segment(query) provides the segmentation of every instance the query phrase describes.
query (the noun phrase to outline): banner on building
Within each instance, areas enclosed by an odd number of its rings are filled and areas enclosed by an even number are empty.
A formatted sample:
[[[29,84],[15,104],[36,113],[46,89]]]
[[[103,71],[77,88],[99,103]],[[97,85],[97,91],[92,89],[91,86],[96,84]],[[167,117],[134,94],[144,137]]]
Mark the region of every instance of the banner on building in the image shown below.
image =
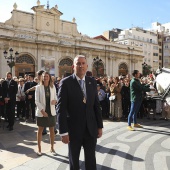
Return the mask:
[[[55,59],[42,59],[41,62],[41,69],[47,71],[48,72],[53,76],[55,76]]]

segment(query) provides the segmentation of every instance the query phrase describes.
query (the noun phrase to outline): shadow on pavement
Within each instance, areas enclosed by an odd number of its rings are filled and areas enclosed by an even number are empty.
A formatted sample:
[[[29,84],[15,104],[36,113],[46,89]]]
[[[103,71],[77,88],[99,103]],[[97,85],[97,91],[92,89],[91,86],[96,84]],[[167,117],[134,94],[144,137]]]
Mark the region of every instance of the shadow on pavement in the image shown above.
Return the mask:
[[[51,156],[48,154],[43,154],[46,156],[50,158],[61,162],[62,163],[69,164],[69,160],[67,159],[70,159],[66,156],[65,156],[58,154],[54,155],[56,156]],[[105,167],[107,166],[97,164],[97,169],[105,170],[109,170],[112,168],[108,167]],[[85,162],[83,161],[79,161],[80,166],[81,170],[85,170]],[[65,158],[66,159],[58,158],[61,157]],[[112,170],[114,170],[113,168]]]
[[[112,168],[111,168],[104,165],[97,164],[96,167],[97,165],[97,169],[104,170],[117,170]],[[85,162],[83,161],[84,162],[80,161],[78,162],[80,162],[80,166],[81,170],[85,170]]]
[[[23,155],[23,154],[28,156],[29,157],[34,158],[33,154],[35,149],[31,148],[32,146],[37,145],[36,138],[36,132],[34,132],[38,129],[35,127],[32,126],[34,125],[27,123],[29,124],[24,124],[21,122],[15,122],[14,126],[14,130],[13,131],[9,131],[7,127],[6,129],[6,125],[5,127],[0,129],[0,134],[1,138],[0,143],[0,150],[9,151],[7,152],[15,153]],[[7,123],[6,124],[7,126]]]
[[[135,129],[135,131],[146,132],[147,132],[155,134],[161,134],[165,135],[170,136],[170,132],[164,131],[163,130],[159,130],[148,128],[142,127],[144,128],[139,129],[141,130]]]
[[[100,145],[97,145],[96,150],[96,151],[101,153],[104,154],[105,153],[118,156],[123,158],[126,159],[135,161],[139,162],[143,162],[144,160],[140,158],[136,157],[133,156],[133,155],[120,151],[115,149],[111,149],[104,147]],[[102,152],[101,150],[102,147]]]
[[[68,157],[66,156],[62,156],[64,155],[57,154],[54,156],[52,156],[48,154],[44,153],[43,155],[44,155],[52,159],[59,161],[63,163],[69,164]],[[65,158],[65,159],[60,158],[58,157],[62,157]],[[64,160],[66,159],[67,159],[68,160]]]
[[[6,127],[8,123],[5,123],[5,127],[3,129],[4,123],[2,126],[3,121],[1,122],[0,123],[1,125],[0,130],[0,134],[1,138],[0,143],[0,150],[3,151],[7,151],[12,153],[16,153],[21,155],[25,155],[32,158],[36,157],[36,155],[34,149],[37,144],[37,134],[36,132],[38,129],[36,124],[31,122],[32,123],[28,123],[16,121],[14,125],[14,129],[13,131],[9,131]],[[47,135],[42,137],[42,142],[50,144],[49,135]],[[60,140],[60,138],[58,137],[56,137],[55,141]]]
[[[24,154],[28,156],[27,157],[35,158],[36,156],[33,155],[34,151],[34,149],[23,146],[18,145],[14,147],[12,147],[7,149],[7,151],[20,154]]]
[[[50,139],[49,134],[47,134],[42,137],[44,138],[42,138],[44,143],[50,144]],[[55,142],[56,144],[57,141],[61,141],[61,139],[59,135],[55,135],[54,143]]]
[[[169,121],[168,118],[165,122],[165,120],[161,120],[157,119],[158,120],[153,120],[141,119],[143,120],[140,119],[137,121],[143,125],[150,126],[164,127],[169,126],[170,124],[169,125]]]

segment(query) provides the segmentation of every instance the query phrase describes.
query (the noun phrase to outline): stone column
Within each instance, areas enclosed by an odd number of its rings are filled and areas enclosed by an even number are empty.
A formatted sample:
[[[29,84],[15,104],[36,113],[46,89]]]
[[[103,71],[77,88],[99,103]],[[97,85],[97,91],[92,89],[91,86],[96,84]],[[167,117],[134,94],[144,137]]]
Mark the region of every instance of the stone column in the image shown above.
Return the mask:
[[[113,68],[112,71],[112,76],[114,77],[118,75],[118,71],[117,62],[116,56],[113,56],[113,57],[112,61],[113,59],[112,63],[113,61],[112,68]]]
[[[106,69],[105,73],[105,75],[106,73],[108,77],[110,73],[110,68],[109,57],[106,57],[106,59],[105,63],[106,61],[105,66],[105,71]]]

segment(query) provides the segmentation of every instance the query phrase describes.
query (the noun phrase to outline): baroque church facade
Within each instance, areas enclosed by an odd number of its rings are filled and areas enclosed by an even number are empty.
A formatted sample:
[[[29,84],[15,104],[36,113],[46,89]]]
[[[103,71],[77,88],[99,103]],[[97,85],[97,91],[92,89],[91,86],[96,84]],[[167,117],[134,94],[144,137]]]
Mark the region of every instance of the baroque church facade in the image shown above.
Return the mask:
[[[77,54],[82,54],[86,56],[88,65],[88,71],[92,72],[93,76],[102,76],[106,75],[111,76],[115,76],[131,74],[134,69],[142,70],[142,66],[143,58],[142,49],[138,47],[134,48],[130,46],[115,43],[109,41],[102,36],[92,38],[85,36],[78,32],[75,17],[71,22],[60,19],[60,18],[63,13],[59,11],[57,6],[45,9],[45,5],[41,5],[39,0],[37,2],[37,6],[32,6],[33,13],[22,11],[17,9],[17,4],[14,4],[11,18],[3,23],[0,21],[0,77],[5,77],[6,72],[10,70],[7,64],[7,61],[4,57],[3,51],[9,51],[10,47],[15,51],[19,51],[19,57],[16,58],[15,66],[12,68],[13,75],[18,76],[22,76],[27,73],[34,73],[38,70],[43,69],[50,72],[53,75],[62,77],[73,73],[72,66],[74,58]],[[95,58],[99,58],[100,62],[96,63]]]

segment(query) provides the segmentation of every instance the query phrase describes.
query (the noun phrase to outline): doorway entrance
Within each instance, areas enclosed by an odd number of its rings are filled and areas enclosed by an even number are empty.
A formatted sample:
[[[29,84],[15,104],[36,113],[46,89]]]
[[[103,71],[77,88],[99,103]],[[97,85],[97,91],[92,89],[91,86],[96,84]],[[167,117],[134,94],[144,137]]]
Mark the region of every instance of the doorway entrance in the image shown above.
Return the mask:
[[[119,66],[119,75],[126,76],[128,73],[128,68],[126,64],[125,63],[121,63]]]
[[[31,74],[35,75],[35,62],[33,58],[29,55],[28,54],[24,54],[20,56],[16,59],[15,68],[15,76],[20,77],[24,77],[25,74]]]
[[[71,75],[73,73],[72,64],[73,66],[73,61],[69,58],[64,58],[66,59],[62,59],[59,64],[59,77],[65,77]]]

